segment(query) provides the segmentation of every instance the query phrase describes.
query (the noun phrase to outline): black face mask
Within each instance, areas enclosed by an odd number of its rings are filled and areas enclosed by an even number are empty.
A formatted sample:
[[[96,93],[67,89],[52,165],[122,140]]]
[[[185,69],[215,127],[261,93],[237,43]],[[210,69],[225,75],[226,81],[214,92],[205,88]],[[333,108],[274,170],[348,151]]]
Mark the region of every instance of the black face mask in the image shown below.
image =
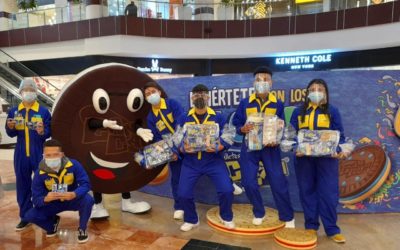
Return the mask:
[[[204,99],[200,97],[200,98],[195,99],[193,102],[193,103],[196,108],[201,109],[205,108],[206,104],[206,103]]]

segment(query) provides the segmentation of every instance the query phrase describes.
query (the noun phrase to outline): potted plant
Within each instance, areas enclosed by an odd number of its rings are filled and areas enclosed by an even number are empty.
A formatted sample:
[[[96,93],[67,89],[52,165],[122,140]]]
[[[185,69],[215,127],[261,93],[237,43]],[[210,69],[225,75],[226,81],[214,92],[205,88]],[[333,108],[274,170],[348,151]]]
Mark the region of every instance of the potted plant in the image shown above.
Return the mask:
[[[35,9],[36,7],[37,9],[37,4],[36,0],[19,0],[18,3],[18,8],[26,12],[26,11]]]
[[[234,0],[221,0],[220,4],[218,5],[217,12],[217,20],[233,20],[234,18]]]

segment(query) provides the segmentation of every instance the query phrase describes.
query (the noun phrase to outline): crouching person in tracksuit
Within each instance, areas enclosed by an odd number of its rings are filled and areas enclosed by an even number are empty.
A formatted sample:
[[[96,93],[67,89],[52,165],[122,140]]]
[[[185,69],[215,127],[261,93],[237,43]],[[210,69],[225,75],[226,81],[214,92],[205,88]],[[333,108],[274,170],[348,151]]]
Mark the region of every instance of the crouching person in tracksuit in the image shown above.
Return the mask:
[[[92,197],[88,194],[90,187],[89,179],[84,169],[78,161],[66,157],[63,152],[61,143],[55,140],[49,140],[44,143],[44,149],[43,160],[40,162],[38,171],[35,174],[32,185],[32,194],[34,207],[28,211],[24,219],[28,222],[36,224],[47,232],[46,237],[52,237],[56,236],[60,218],[57,214],[64,211],[79,211],[78,243],[88,242],[87,225],[91,212],[94,201]]]
[[[233,189],[232,182],[221,151],[227,146],[221,139],[215,150],[209,150],[201,152],[193,152],[189,146],[185,145],[179,149],[184,153],[178,190],[178,195],[183,206],[184,210],[184,224],[179,228],[183,231],[188,231],[199,225],[199,218],[196,211],[193,194],[194,188],[198,180],[201,176],[206,175],[211,179],[215,186],[218,195],[220,211],[220,218],[225,227],[231,229],[235,227],[233,220],[232,204],[233,200]],[[221,132],[225,124],[222,116],[207,106],[208,100],[208,89],[206,86],[199,84],[192,89],[192,100],[195,106],[188,113],[182,116],[179,123],[182,127],[186,124],[218,124]]]

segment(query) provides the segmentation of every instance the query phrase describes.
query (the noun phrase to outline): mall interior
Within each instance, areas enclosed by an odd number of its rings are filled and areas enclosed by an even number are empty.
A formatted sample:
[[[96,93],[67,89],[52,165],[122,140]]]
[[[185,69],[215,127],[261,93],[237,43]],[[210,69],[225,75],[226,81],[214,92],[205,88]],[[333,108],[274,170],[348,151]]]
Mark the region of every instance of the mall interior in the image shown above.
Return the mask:
[[[0,0],[0,249],[354,249],[355,250],[399,250],[397,237],[400,226],[400,0]],[[339,109],[347,142],[353,146],[350,152],[338,161],[338,200],[333,212],[346,243],[333,240],[321,214],[321,226],[310,227],[305,218],[305,201],[300,194],[296,155],[292,151],[281,151],[280,165],[294,212],[294,230],[281,221],[273,181],[269,176],[268,166],[265,169],[261,163],[255,181],[258,184],[266,214],[261,225],[255,225],[248,195],[249,191],[243,185],[241,146],[248,138],[236,131],[231,147],[211,157],[222,157],[235,188],[233,197],[233,228],[217,214],[220,194],[208,177],[201,177],[193,189],[199,224],[192,224],[189,230],[182,230],[182,216],[175,219],[176,200],[171,186],[173,175],[169,161],[150,169],[135,161],[135,154],[151,144],[138,133],[137,125],[147,129],[146,117],[159,111],[165,124],[162,108],[157,110],[148,103],[145,83],[158,82],[163,100],[174,99],[187,111],[196,106],[194,86],[207,86],[208,106],[224,117],[228,127],[235,123],[237,108],[243,99],[257,96],[255,72],[260,66],[269,69],[273,85],[270,94],[283,102],[285,127],[291,123],[293,109],[307,100],[307,85],[312,79],[324,79],[329,87],[329,102]],[[34,81],[37,104],[51,113],[51,138],[59,140],[67,157],[80,161],[91,183],[90,197],[103,192],[102,208],[108,214],[100,218],[88,219],[85,239],[79,230],[81,209],[68,209],[57,214],[62,219],[56,222],[54,235],[33,223],[18,230],[15,226],[22,221],[18,167],[21,142],[28,154],[30,133],[27,123],[18,136],[10,136],[9,118],[24,109],[23,83]],[[143,202],[149,208],[135,212],[123,206],[127,198],[131,205]],[[104,121],[115,120],[123,125],[120,130],[107,128]],[[99,129],[93,129],[91,115],[105,119]],[[133,90],[142,100],[138,109],[130,98]],[[96,91],[104,91],[106,98],[100,97],[96,107]],[[109,100],[104,112],[100,99]],[[110,165],[93,170],[93,166]],[[324,203],[316,207],[323,210]],[[323,187],[315,192],[322,194]]]

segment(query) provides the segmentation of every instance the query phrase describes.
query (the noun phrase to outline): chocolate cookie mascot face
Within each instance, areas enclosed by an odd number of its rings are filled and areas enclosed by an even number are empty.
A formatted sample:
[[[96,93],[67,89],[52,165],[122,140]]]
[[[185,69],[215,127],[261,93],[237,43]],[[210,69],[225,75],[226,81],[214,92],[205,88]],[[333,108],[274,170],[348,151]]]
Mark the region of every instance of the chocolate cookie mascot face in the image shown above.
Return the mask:
[[[53,109],[52,128],[53,138],[61,141],[64,147],[65,154],[80,161],[85,168],[90,178],[93,190],[102,193],[117,193],[135,190],[147,184],[158,175],[162,168],[156,168],[152,170],[146,170],[140,167],[134,160],[134,153],[142,149],[146,144],[136,133],[137,126],[146,126],[146,117],[151,108],[145,100],[141,88],[146,83],[153,80],[147,75],[129,66],[120,64],[103,64],[88,69],[82,72],[64,88],[58,97]],[[122,126],[122,130],[115,130],[101,127],[97,128],[89,127],[89,121],[97,120],[101,124],[105,119],[117,121],[117,125]]]

